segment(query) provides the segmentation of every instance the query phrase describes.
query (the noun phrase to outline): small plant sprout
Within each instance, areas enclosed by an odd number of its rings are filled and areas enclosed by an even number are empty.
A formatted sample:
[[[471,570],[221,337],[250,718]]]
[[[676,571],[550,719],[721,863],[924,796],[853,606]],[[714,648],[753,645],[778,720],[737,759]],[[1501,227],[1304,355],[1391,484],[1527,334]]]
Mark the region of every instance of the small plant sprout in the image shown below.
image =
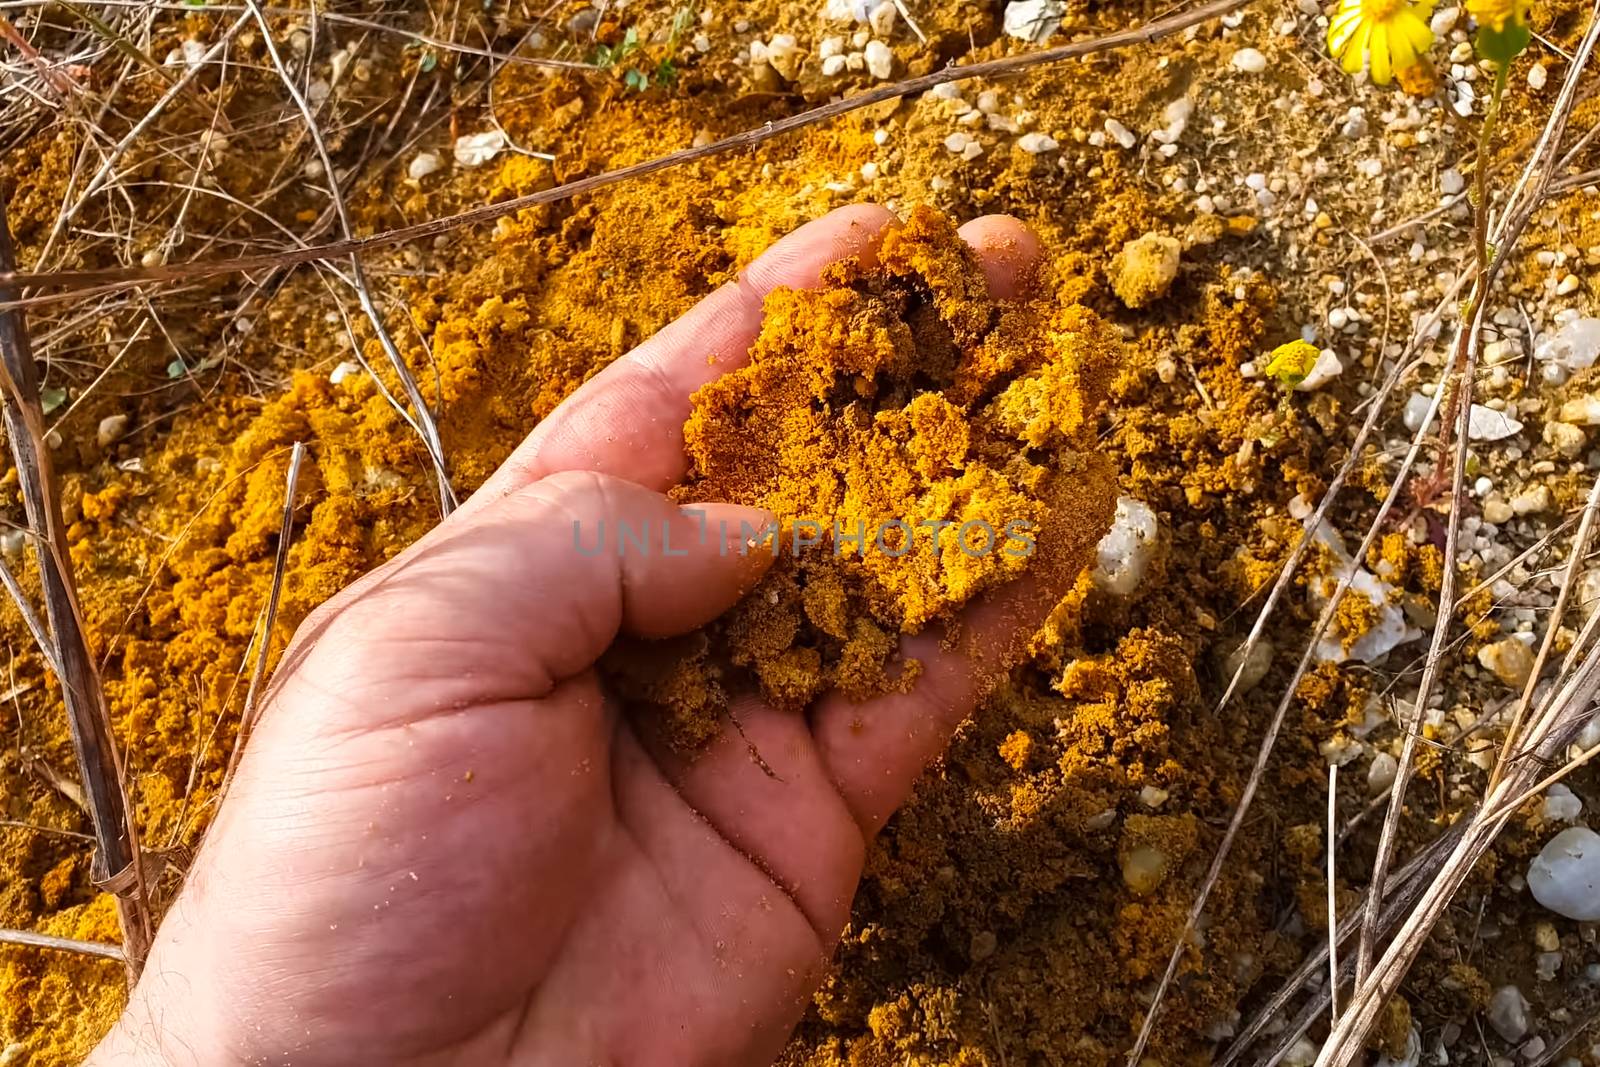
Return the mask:
[[[1271,353],[1263,366],[1263,373],[1278,382],[1286,394],[1297,386],[1310,374],[1319,357],[1319,348],[1299,338],[1276,347]]]
[[[1364,60],[1368,62],[1372,80],[1379,85],[1388,85],[1393,75],[1423,63],[1434,38],[1429,23],[1432,3],[1412,3],[1407,0],[1341,0],[1337,11],[1330,22],[1327,41],[1330,54],[1339,61],[1346,74],[1354,75],[1361,71]]]

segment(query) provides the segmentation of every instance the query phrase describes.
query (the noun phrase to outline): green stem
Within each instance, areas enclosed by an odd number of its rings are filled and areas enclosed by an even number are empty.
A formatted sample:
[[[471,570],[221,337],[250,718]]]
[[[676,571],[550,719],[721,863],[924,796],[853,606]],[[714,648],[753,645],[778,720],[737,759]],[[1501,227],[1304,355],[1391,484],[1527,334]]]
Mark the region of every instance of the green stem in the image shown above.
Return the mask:
[[[1494,84],[1479,132],[1475,178],[1476,191],[1475,220],[1476,249],[1480,277],[1487,268],[1489,259],[1487,245],[1489,201],[1488,192],[1489,148],[1508,81],[1509,63],[1496,64]]]

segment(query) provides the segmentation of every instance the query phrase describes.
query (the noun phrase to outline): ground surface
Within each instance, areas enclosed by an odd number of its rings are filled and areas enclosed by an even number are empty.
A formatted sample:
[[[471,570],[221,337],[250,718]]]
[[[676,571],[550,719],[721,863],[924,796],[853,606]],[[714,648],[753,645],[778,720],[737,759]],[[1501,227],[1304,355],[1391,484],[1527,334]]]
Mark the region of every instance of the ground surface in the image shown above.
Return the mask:
[[[1418,95],[1351,82],[1323,54],[1318,4],[1260,5],[1162,42],[882,105],[738,152],[370,257],[367,269],[394,336],[434,405],[455,484],[468,491],[575,385],[707,294],[783,232],[844,202],[934,206],[960,220],[999,210],[1027,220],[1051,254],[1044,292],[1095,310],[1125,341],[1098,438],[1126,494],[1159,516],[1159,552],[1137,591],[1114,597],[1082,581],[1023,667],[970,724],[877,843],[833,972],[783,1058],[786,1064],[1106,1064],[1124,1057],[1315,615],[1302,580],[1274,616],[1253,686],[1220,711],[1226,662],[1353,437],[1367,398],[1428,314],[1444,312],[1399,399],[1438,379],[1458,314],[1453,285],[1471,263],[1470,210],[1460,191],[1474,170],[1477,111],[1454,112],[1463,81],[1485,84],[1462,50],[1467,19],[1439,19],[1438,80]],[[145,843],[167,856],[166,892],[201,836],[230,751],[273,564],[289,446],[309,444],[276,641],[324,598],[421,535],[438,517],[424,452],[355,356],[396,384],[345,280],[304,268],[234,275],[52,305],[32,315],[87,621],[104,673]],[[464,5],[330,5],[346,21],[279,12],[271,36],[311,102],[359,233],[418,222],[754,127],[872,83],[886,42],[896,78],[1032,47],[1001,32],[1002,4],[906,0],[915,23],[831,24],[812,3]],[[95,181],[103,162],[168,88],[165,80],[58,9],[7,13],[46,56],[74,63],[63,89],[12,48],[0,175],[22,263],[37,270],[178,262],[338,237],[325,171],[254,23],[205,6],[116,13],[126,39],[175,73],[216,45],[207,65]],[[1479,399],[1524,424],[1509,438],[1473,442],[1462,590],[1495,576],[1470,602],[1423,745],[1400,849],[1405,858],[1472,802],[1497,735],[1476,726],[1521,687],[1480,665],[1479,650],[1518,630],[1542,635],[1567,538],[1495,575],[1580,505],[1600,456],[1559,406],[1589,394],[1588,374],[1551,385],[1530,353],[1564,311],[1596,312],[1600,197],[1579,185],[1540,211],[1497,296]],[[1426,643],[1416,640],[1378,661],[1320,665],[1301,683],[1257,802],[1157,1026],[1150,1063],[1207,1062],[1282,983],[1324,929],[1327,764],[1343,760],[1341,899],[1365,885],[1386,778]],[[1384,1048],[1400,1058],[1413,1025],[1422,1050],[1460,1062],[1538,1056],[1594,1010],[1597,930],[1539,909],[1519,876],[1561,819],[1594,817],[1533,802],[1522,811],[1432,938],[1389,1017]],[[86,842],[37,827],[85,831],[57,689],[7,601],[0,793],[0,826],[0,926],[116,941],[114,908],[89,882]],[[108,1027],[122,1000],[120,968],[63,954],[0,948],[0,1064],[72,1062]],[[1507,186],[1542,122],[1588,13],[1571,4],[1537,5],[1539,40],[1515,71],[1492,175]],[[1441,575],[1442,505],[1425,495],[1403,503],[1369,561],[1410,625],[1429,630]],[[1353,547],[1405,446],[1393,409],[1332,518]],[[1251,370],[1273,347],[1302,335],[1337,354],[1344,372],[1319,388],[1287,395]],[[1182,246],[1177,278],[1146,300],[1113,257],[1151,231]],[[1163,15],[1153,4],[1070,4],[1056,43]],[[1525,1035],[1509,1041],[1485,1019],[1490,993],[1510,983],[1532,1003]],[[443,47],[522,55],[617,59],[602,72],[552,71]],[[1351,601],[1333,642],[1355,652],[1377,606]],[[491,159],[456,158],[458,138],[498,131]],[[9,466],[0,491],[6,521],[22,522]],[[1589,802],[1600,781],[1583,771],[1567,784]],[[1589,1034],[1560,1053],[1596,1062]],[[1587,131],[1600,108],[1586,99],[1571,124]],[[21,568],[20,539],[0,544]]]

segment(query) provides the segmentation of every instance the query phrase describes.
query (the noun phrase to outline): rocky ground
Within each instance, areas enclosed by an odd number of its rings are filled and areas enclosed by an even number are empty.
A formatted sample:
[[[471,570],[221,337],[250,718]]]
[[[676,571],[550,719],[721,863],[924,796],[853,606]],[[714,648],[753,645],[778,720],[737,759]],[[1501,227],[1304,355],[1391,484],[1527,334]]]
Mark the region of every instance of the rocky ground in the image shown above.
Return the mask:
[[[1503,205],[1556,99],[1591,13],[1568,2],[1534,6],[1535,45],[1514,67],[1499,136],[1477,152],[1487,84],[1459,7],[1433,10],[1433,76],[1398,88],[1347,77],[1326,57],[1321,4],[1250,5],[1167,39],[891,101],[739,151],[369,256],[382,314],[433,407],[456,487],[468,492],[564,394],[725,280],[783,231],[848,201],[1020,216],[1051,252],[1043,292],[1093,309],[1125,342],[1098,440],[1119,471],[1117,523],[1094,568],[1034,642],[1034,656],[969,724],[877,844],[835,967],[784,1057],[789,1065],[1122,1063],[1322,606],[1342,577],[1352,582],[1293,697],[1261,788],[1156,1026],[1146,1063],[1214,1062],[1326,934],[1328,767],[1339,765],[1335,897],[1343,910],[1364,890],[1438,611],[1450,501],[1434,429],[1365,557],[1353,557],[1445,375],[1474,265],[1472,187],[1481,171]],[[419,222],[709,141],[893,80],[1143,24],[1169,12],[1143,3],[801,0],[463,5],[272,8],[271,36],[311,104],[335,170],[328,174],[254,24],[228,6],[94,6],[147,63],[58,7],[7,10],[0,178],[23,265],[44,270],[180,263],[337,237],[331,178],[363,234]],[[399,386],[345,279],[304,267],[73,296],[32,314],[74,556],[145,839],[167,860],[163,901],[201,835],[230,750],[256,621],[271,580],[288,445],[310,445],[277,639],[329,594],[419,536],[438,518],[425,452],[382,394]],[[1600,117],[1586,72],[1564,145],[1576,147],[1489,297],[1459,520],[1456,622],[1422,724],[1397,854],[1407,860],[1477,802],[1553,614],[1600,457],[1591,438],[1600,421],[1600,198],[1591,133]],[[1594,772],[1586,766],[1519,808],[1427,942],[1370,1053],[1390,1063],[1597,1063],[1600,1000]],[[83,818],[56,685],[7,604],[8,714],[0,732],[0,926],[116,941],[114,911],[90,882],[85,842]],[[123,996],[116,965],[11,946],[0,952],[0,1064],[72,1062],[107,1027]],[[1385,384],[1399,372],[1367,446],[1255,648],[1240,645]],[[1542,686],[1600,601],[1600,571],[1579,560]],[[1299,339],[1315,351],[1307,378],[1289,390],[1269,372],[1274,351]],[[1289,1033],[1292,1011],[1276,1011],[1247,1060]],[[1311,1063],[1327,1025],[1319,1021],[1282,1062]],[[0,491],[6,521],[22,523],[9,466]],[[0,545],[34,589],[15,530]],[[535,67],[506,57],[561,59],[599,69]],[[1574,751],[1600,744],[1591,720]]]

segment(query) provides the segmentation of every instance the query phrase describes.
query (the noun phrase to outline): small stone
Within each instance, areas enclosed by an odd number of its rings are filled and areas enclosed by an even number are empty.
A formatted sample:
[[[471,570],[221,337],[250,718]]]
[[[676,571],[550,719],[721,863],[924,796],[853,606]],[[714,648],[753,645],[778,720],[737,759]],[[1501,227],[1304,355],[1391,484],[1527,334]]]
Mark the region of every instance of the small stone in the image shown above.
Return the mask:
[[[1085,830],[1096,832],[1110,828],[1116,821],[1117,811],[1113,808],[1108,808],[1084,820],[1083,826]]]
[[[1469,412],[1469,422],[1468,435],[1471,440],[1484,441],[1495,441],[1513,436],[1523,430],[1523,424],[1506,413],[1489,408],[1483,405],[1473,404]]]
[[[1066,3],[1062,0],[1014,0],[1006,5],[1003,16],[1003,30],[1008,35],[1025,41],[1037,43],[1051,36],[1059,27],[1066,10]]]
[[[1514,636],[1508,636],[1480,649],[1476,655],[1480,665],[1489,670],[1506,686],[1519,690],[1524,686],[1534,667],[1535,656],[1526,643]]]
[[[1122,873],[1125,884],[1137,895],[1146,895],[1155,890],[1165,879],[1168,873],[1169,858],[1153,845],[1142,844],[1129,849],[1122,858]]]
[[[1017,148],[1024,152],[1034,155],[1055,151],[1059,147],[1057,141],[1047,135],[1036,132],[1030,132],[1023,135],[1017,139],[1016,144]]]
[[[892,34],[896,24],[898,12],[893,0],[883,0],[871,9],[868,16],[868,24],[873,34],[881,38],[888,39]]]
[[[893,53],[883,41],[877,39],[868,42],[863,53],[868,72],[878,80],[887,80],[892,78],[894,58]]]
[[[1148,306],[1166,293],[1177,276],[1181,258],[1182,246],[1175,238],[1156,233],[1149,233],[1126,243],[1112,261],[1110,268],[1112,288],[1127,307],[1136,309]]]
[[[1224,675],[1230,681],[1237,675],[1236,691],[1241,694],[1252,690],[1263,680],[1270,669],[1275,656],[1275,649],[1271,642],[1262,637],[1246,654],[1246,642],[1242,641],[1225,656],[1223,662]]]
[[[1443,171],[1440,176],[1440,191],[1447,196],[1453,196],[1462,192],[1465,187],[1465,180],[1460,171],[1452,167]]]
[[[10,529],[0,532],[0,550],[6,557],[14,559],[21,557],[26,545],[26,533],[20,529]]]
[[[1559,421],[1586,426],[1600,425],[1600,396],[1591,394],[1574,398],[1563,403],[1559,411]]]
[[[1169,798],[1169,792],[1153,785],[1146,785],[1141,788],[1139,796],[1140,803],[1149,810],[1159,809]]]
[[[1508,984],[1495,991],[1491,998],[1487,1014],[1487,1021],[1502,1039],[1511,1043],[1520,1042],[1528,1033],[1527,1012],[1529,1005],[1518,987]]]
[[[1254,48],[1247,47],[1236,50],[1231,59],[1231,63],[1234,68],[1246,73],[1261,73],[1267,69],[1267,60],[1263,53]]]
[[[97,443],[101,449],[107,448],[125,435],[129,421],[129,415],[122,413],[117,413],[104,417],[99,423],[97,429]]]
[[[1553,494],[1547,485],[1541,484],[1521,491],[1511,499],[1510,504],[1514,512],[1521,516],[1549,511],[1553,505]]]
[[[1537,948],[1544,952],[1554,952],[1560,948],[1560,937],[1553,924],[1547,921],[1541,921],[1535,925],[1534,941]]]
[[[1528,70],[1527,79],[1529,87],[1536,91],[1542,90],[1546,85],[1548,77],[1548,70],[1544,65],[1536,62]]]
[[[1584,807],[1582,799],[1572,792],[1570,788],[1563,783],[1554,783],[1547,791],[1543,801],[1542,812],[1544,818],[1549,821],[1570,823],[1575,821],[1581,816]]]
[[[775,34],[767,44],[765,50],[765,60],[785,82],[793,82],[798,75],[803,53],[799,48],[795,36],[788,34]]]
[[[1497,526],[1503,525],[1514,517],[1515,513],[1510,503],[1498,496],[1491,496],[1484,501],[1482,507],[1482,516],[1485,522]]]
[[[1534,898],[1545,908],[1569,919],[1585,922],[1600,921],[1600,835],[1585,827],[1575,826],[1562,831],[1549,841],[1531,863],[1527,875],[1527,883]]]
[[[1577,276],[1570,273],[1563,277],[1557,286],[1556,291],[1557,295],[1568,295],[1577,291],[1581,284]]]
[[[420,153],[412,159],[407,168],[408,176],[413,180],[419,180],[438,171],[443,165],[443,161],[437,153],[426,151]]]
[[[1541,336],[1534,348],[1534,356],[1538,361],[1557,364],[1571,372],[1591,367],[1600,355],[1600,318],[1578,317],[1567,322],[1551,334]]]
[[[963,153],[973,139],[963,131],[956,131],[945,138],[943,143],[945,148],[952,153],[959,154]]]
[[[352,376],[361,372],[362,368],[359,363],[352,361],[343,361],[337,365],[329,375],[329,384],[338,385]]]
[[[1368,788],[1371,795],[1376,796],[1385,793],[1396,779],[1398,770],[1398,760],[1389,752],[1379,752],[1372,759],[1368,772]]]
[[[1455,27],[1459,19],[1460,7],[1447,7],[1439,10],[1434,13],[1430,21],[1430,27],[1435,37],[1440,38],[1446,37]]]
[[[1578,457],[1587,447],[1587,438],[1583,428],[1573,424],[1559,421],[1553,421],[1545,424],[1543,435],[1544,441],[1563,456],[1570,459]]]
[[[1104,124],[1105,132],[1113,138],[1125,150],[1132,150],[1137,143],[1137,137],[1124,124],[1113,118],[1107,118]]]
[[[1343,373],[1344,365],[1332,349],[1325,348],[1320,351],[1317,359],[1302,381],[1295,386],[1296,391],[1305,392],[1315,391]]]
[[[497,129],[474,134],[463,135],[456,140],[453,150],[455,161],[463,167],[477,167],[491,160],[502,151],[506,143],[505,134]]]
[[[823,59],[821,66],[821,73],[827,77],[837,77],[846,71],[848,64],[846,56],[836,54]]]
[[[1117,502],[1111,527],[1097,547],[1097,561],[1091,576],[1097,587],[1115,596],[1129,596],[1141,583],[1155,548],[1159,527],[1155,512],[1147,505],[1131,497],[1120,497]]]

